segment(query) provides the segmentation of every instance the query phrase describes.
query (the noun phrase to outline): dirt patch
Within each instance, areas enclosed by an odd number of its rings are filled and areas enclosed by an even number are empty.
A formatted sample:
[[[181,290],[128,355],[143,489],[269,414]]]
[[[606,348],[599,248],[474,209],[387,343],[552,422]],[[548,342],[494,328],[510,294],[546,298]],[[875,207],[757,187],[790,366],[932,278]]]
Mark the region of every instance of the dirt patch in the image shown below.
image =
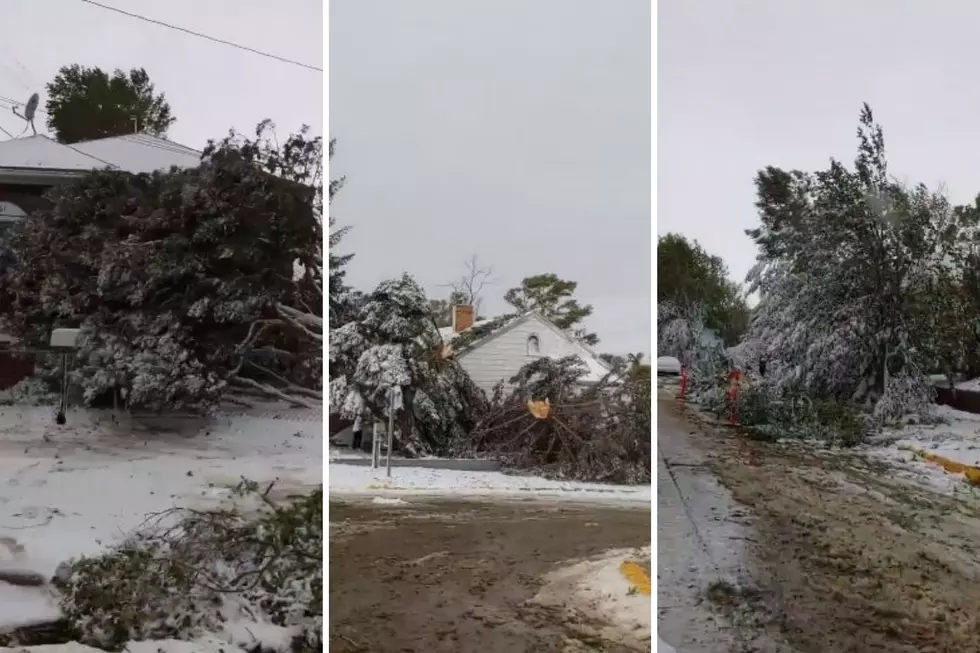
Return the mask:
[[[690,437],[709,453],[711,469],[739,502],[750,507],[757,517],[758,545],[748,547],[756,562],[759,587],[749,589],[716,587],[708,599],[727,612],[751,613],[757,626],[779,630],[800,652],[880,652],[899,653],[980,650],[980,535],[980,503],[971,495],[947,497],[918,486],[879,461],[870,461],[861,455],[747,441],[726,430],[712,430],[699,422]]]
[[[624,653],[648,649],[606,639],[602,632],[605,625],[572,606],[547,605],[534,599],[544,585],[544,577],[570,561],[588,558],[618,548],[650,546],[650,512],[590,506],[561,506],[527,502],[488,504],[465,502],[412,503],[402,506],[330,502],[330,621],[329,626],[330,650],[342,653],[472,651],[484,653],[568,653],[579,650]]]

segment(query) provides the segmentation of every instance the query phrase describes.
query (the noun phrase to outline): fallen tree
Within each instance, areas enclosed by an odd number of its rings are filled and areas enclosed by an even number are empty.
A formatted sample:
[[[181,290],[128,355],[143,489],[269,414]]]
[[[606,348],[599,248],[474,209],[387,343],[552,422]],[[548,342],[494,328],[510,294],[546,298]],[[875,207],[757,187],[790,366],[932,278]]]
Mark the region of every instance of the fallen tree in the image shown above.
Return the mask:
[[[461,441],[457,453],[497,459],[509,469],[526,471],[552,478],[627,484],[645,484],[651,481],[651,379],[648,366],[644,374],[617,369],[598,382],[586,385],[581,382],[588,369],[577,357],[558,359],[539,359],[523,367],[508,383],[510,390],[498,385],[485,418],[478,423],[465,441]]]
[[[277,398],[298,406],[318,406],[322,400],[322,143],[301,131],[276,146],[267,134],[272,125],[263,122],[252,140],[234,134],[207,147],[198,168],[136,175],[115,171],[96,171],[74,183],[52,189],[48,196],[53,208],[32,213],[1,244],[0,307],[4,329],[31,347],[45,346],[52,327],[79,327],[82,332],[73,377],[90,405],[116,395],[126,407],[208,409],[230,393]]]
[[[190,641],[216,635],[249,651],[290,651],[300,653],[322,651],[322,562],[323,550],[322,489],[280,502],[270,499],[272,486],[260,488],[244,479],[237,489],[240,503],[251,504],[251,510],[243,507],[211,510],[174,509],[152,516],[140,530],[103,555],[77,559],[68,563],[55,581],[64,618],[59,630],[61,642],[73,640],[108,651],[124,650],[128,641],[172,639]]]

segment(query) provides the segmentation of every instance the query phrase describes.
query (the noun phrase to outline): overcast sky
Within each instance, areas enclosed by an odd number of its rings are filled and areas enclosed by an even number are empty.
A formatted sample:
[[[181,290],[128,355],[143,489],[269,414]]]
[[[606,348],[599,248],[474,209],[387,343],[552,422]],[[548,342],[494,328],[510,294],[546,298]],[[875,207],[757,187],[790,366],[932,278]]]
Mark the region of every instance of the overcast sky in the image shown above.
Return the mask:
[[[349,178],[330,211],[340,223],[354,226],[343,245],[355,253],[348,278],[359,288],[369,289],[384,279],[412,273],[434,297],[449,293],[441,285],[458,277],[471,254],[494,268],[495,284],[486,290],[486,315],[507,311],[502,295],[526,276],[549,272],[580,283],[577,296],[596,308],[587,325],[601,336],[600,352],[650,351],[651,327],[650,85],[650,3],[644,1],[550,0],[333,0],[330,4],[330,135],[339,141],[331,172]]]
[[[172,140],[200,149],[209,138],[223,138],[231,127],[251,132],[260,120],[272,117],[280,134],[295,131],[304,123],[323,134],[323,74],[272,60],[108,11],[76,0],[4,0],[3,5],[3,38],[0,42],[0,96],[26,101],[32,92],[39,92],[44,109],[44,87],[61,66],[75,63],[107,69],[144,67],[158,90],[165,92],[177,121],[168,134]],[[323,68],[323,26],[321,0],[169,0],[165,3],[148,0],[99,0],[100,3]],[[25,124],[11,114],[6,106],[0,106],[0,127],[18,134]],[[36,125],[44,133],[45,116],[38,114]]]
[[[765,165],[812,170],[825,168],[831,155],[852,165],[856,150],[855,132],[862,101],[868,101],[883,127],[891,172],[902,180],[936,187],[945,182],[952,201],[969,203],[980,190],[980,88],[978,80],[980,5],[970,3],[867,0],[860,2],[689,2],[660,0],[658,14],[658,233],[679,232],[698,239],[709,251],[722,256],[740,281],[756,259],[754,247],[742,231],[757,224],[752,176]]]

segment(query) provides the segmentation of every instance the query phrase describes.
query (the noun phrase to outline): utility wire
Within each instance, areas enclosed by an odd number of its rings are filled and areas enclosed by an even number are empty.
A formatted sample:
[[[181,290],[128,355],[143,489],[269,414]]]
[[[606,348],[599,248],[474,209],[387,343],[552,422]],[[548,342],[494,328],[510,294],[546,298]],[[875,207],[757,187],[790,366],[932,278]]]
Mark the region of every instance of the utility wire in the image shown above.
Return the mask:
[[[93,0],[81,0],[81,2],[143,21],[185,33],[217,43],[246,51],[282,62],[316,71],[323,72],[321,68],[283,57],[219,38],[150,18],[114,7],[102,4]]]

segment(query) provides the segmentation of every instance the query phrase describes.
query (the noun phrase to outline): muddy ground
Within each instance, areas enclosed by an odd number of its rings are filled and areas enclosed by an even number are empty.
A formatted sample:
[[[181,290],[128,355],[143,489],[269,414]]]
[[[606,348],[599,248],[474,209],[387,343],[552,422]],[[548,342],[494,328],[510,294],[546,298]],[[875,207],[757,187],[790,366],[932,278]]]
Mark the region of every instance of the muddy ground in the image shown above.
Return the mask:
[[[598,637],[598,625],[583,617],[528,603],[542,585],[542,576],[570,560],[589,557],[613,549],[650,546],[651,518],[648,510],[515,502],[511,503],[419,502],[413,498],[411,504],[398,506],[330,501],[329,645],[336,653],[417,653],[460,652],[499,653],[563,653],[575,651],[631,652],[637,650]]]
[[[708,453],[709,466],[737,500],[754,511],[758,539],[749,546],[757,582],[755,587],[713,587],[706,598],[744,627],[772,631],[800,652],[923,653],[946,651],[980,651],[980,500],[968,486],[953,496],[943,496],[913,482],[890,467],[857,454],[816,450],[812,447],[767,444],[738,437],[730,429],[707,426],[687,415],[691,442]]]

